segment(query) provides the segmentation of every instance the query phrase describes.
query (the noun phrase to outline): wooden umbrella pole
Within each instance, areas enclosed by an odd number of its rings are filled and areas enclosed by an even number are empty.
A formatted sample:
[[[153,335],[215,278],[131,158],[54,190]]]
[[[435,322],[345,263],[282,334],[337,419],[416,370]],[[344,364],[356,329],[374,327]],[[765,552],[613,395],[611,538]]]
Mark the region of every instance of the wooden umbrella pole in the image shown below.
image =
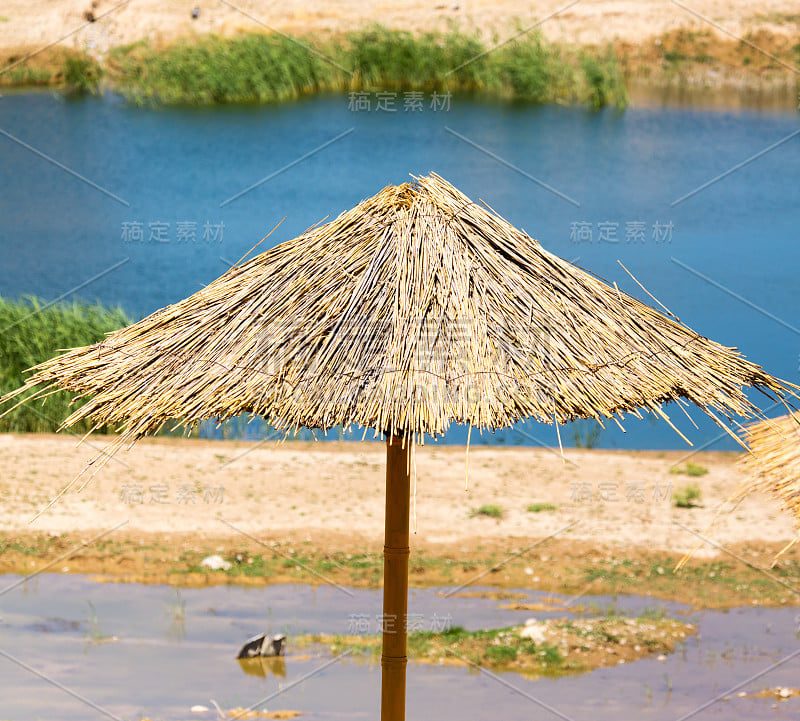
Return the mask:
[[[383,628],[381,721],[405,721],[405,711],[407,651],[407,606],[408,584],[410,476],[408,462],[408,440],[403,446],[403,439],[393,436],[387,439],[386,501],[384,562]]]

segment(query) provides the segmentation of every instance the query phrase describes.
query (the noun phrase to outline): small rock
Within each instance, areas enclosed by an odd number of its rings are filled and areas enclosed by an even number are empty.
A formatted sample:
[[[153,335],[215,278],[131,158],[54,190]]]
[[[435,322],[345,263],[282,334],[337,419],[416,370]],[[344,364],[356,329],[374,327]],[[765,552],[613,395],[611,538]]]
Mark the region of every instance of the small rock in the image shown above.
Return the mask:
[[[661,654],[657,657],[658,662],[659,661],[665,661],[667,657],[665,655]]]
[[[778,695],[782,698],[788,698],[792,696],[792,692],[787,688],[781,688],[778,693]]]
[[[524,573],[527,575],[533,575],[533,569],[529,567],[527,567],[524,569]]]
[[[201,705],[195,705],[191,707],[190,711],[193,713],[204,713],[209,711],[210,709],[208,707]]]
[[[538,644],[544,643],[546,640],[546,636],[543,629],[537,625],[527,625],[520,631],[520,637],[531,640]]]
[[[737,696],[741,698],[742,697],[746,697],[747,695],[748,694],[744,691],[741,691],[737,693]]]
[[[213,555],[205,558],[201,561],[201,566],[214,570],[227,570],[231,568],[231,563],[225,560],[220,555]]]

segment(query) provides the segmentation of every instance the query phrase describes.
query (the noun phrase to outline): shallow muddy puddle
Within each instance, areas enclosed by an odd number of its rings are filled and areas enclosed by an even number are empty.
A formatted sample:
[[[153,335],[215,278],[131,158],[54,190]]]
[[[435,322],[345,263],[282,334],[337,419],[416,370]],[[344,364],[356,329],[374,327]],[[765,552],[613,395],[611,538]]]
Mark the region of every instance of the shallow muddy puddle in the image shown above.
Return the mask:
[[[18,586],[19,576],[0,576],[0,718],[15,721],[27,719],[160,719],[217,718],[211,699],[224,709],[257,706],[261,710],[293,709],[306,712],[302,718],[337,719],[373,719],[379,707],[380,665],[360,659],[293,652],[291,637],[306,633],[377,633],[380,623],[381,591],[318,586],[217,587],[176,591],[173,587],[129,584],[99,584],[78,575],[43,574]],[[438,589],[412,589],[409,604],[410,624],[418,630],[440,630],[457,624],[471,630],[521,624],[529,617],[548,618],[612,607],[632,616],[651,608],[699,624],[699,632],[664,660],[646,659],[577,676],[531,679],[512,673],[491,674],[460,667],[410,664],[408,678],[408,719],[417,719],[613,719],[800,719],[800,699],[740,698],[737,693],[800,685],[800,637],[798,633],[798,608],[741,608],[723,612],[690,612],[679,605],[637,596],[562,598],[550,594],[521,591],[515,599],[447,595]],[[234,657],[246,638],[261,632],[288,634],[289,648],[285,663],[244,670]],[[502,607],[511,603],[528,603],[554,607],[553,611],[517,611]],[[213,709],[197,716],[189,711],[196,703]]]

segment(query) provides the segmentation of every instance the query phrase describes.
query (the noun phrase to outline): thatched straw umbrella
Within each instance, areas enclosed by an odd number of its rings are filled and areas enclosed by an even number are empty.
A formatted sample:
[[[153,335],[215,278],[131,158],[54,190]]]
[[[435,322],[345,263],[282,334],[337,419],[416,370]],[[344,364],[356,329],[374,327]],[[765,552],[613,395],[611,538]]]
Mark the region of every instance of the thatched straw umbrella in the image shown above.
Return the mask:
[[[738,489],[732,500],[737,503],[753,492],[767,492],[780,501],[784,509],[790,511],[794,517],[796,526],[800,532],[800,413],[783,415],[778,418],[765,420],[749,425],[746,430],[745,439],[752,453],[745,456],[740,460],[740,466],[748,476],[748,480]],[[779,552],[777,558],[799,539],[795,539]]]
[[[65,427],[87,418],[120,430],[112,449],[154,432],[173,418],[189,424],[212,417],[222,420],[244,413],[260,414],[278,429],[362,426],[387,437],[384,615],[397,621],[383,633],[382,720],[404,719],[405,696],[407,580],[409,545],[409,447],[425,435],[440,436],[453,422],[483,429],[506,427],[526,417],[561,423],[583,418],[622,420],[625,412],[651,411],[669,422],[662,403],[691,401],[723,426],[720,416],[754,416],[757,411],[742,389],[751,385],[782,399],[788,391],[782,383],[739,355],[551,254],[530,237],[433,174],[399,186],[390,186],[337,218],[236,266],[195,295],[114,333],[94,346],[75,349],[41,364],[18,394],[40,397],[63,387],[88,398],[65,422]]]

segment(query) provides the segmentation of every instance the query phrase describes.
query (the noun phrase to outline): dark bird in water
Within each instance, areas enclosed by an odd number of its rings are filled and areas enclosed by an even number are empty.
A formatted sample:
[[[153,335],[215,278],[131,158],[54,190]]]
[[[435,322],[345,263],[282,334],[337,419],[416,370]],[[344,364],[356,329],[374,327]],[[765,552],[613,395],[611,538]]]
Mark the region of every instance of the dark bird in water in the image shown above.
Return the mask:
[[[275,635],[269,640],[267,635],[262,633],[248,640],[241,649],[237,657],[239,659],[253,658],[258,656],[267,657],[272,657],[283,656],[285,651],[286,636],[282,634]]]

